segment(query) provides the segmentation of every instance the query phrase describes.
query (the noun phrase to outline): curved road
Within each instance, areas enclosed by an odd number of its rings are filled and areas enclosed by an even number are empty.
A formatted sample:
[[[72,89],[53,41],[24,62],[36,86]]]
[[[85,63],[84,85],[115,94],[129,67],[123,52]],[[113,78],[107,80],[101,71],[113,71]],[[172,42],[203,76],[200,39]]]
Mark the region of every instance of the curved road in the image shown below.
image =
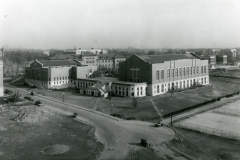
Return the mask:
[[[39,100],[43,101],[46,105],[45,106],[57,111],[61,112],[65,114],[71,114],[75,112],[79,114],[78,118],[92,124],[92,125],[96,126],[96,135],[98,139],[105,143],[105,147],[104,151],[100,155],[99,159],[123,159],[127,154],[131,148],[134,148],[134,144],[139,143],[141,138],[145,138],[155,146],[155,148],[159,149],[161,148],[160,144],[173,138],[175,134],[170,128],[164,127],[155,128],[151,123],[139,121],[127,121],[116,118],[97,111],[93,111],[93,110],[80,107],[81,104],[78,106],[62,102],[46,97],[37,95],[31,97],[35,100]],[[16,87],[14,89],[18,89],[21,95],[29,95],[29,92]],[[165,148],[167,153],[162,153],[162,159],[165,154],[170,154],[174,156],[173,152]],[[12,89],[14,87],[5,84],[5,88]]]

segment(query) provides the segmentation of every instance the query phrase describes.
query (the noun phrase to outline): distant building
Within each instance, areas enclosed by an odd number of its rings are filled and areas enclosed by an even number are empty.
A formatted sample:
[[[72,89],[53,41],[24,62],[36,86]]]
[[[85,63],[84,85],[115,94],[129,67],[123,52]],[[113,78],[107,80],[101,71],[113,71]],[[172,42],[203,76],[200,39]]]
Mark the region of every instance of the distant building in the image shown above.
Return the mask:
[[[216,55],[220,56],[225,55],[227,56],[227,63],[233,64],[235,62],[236,58],[236,51],[232,51],[231,49],[221,49],[221,51]]]
[[[86,52],[90,52],[97,55],[100,54],[107,54],[107,51],[102,49],[93,49],[95,48],[88,49],[84,49],[80,48],[76,50],[76,55],[82,55]]]
[[[92,65],[97,66],[97,62],[98,56],[95,54],[91,52],[88,51],[86,52],[82,55],[82,62],[84,62],[84,64],[88,65]]]
[[[4,92],[3,81],[3,62],[0,57],[0,97],[4,96]]]
[[[199,59],[191,55],[186,54],[170,55],[165,54],[161,55],[141,56],[134,55],[129,58],[124,62],[120,62],[119,75],[119,81],[129,82],[132,83],[136,83],[136,90],[129,87],[126,88],[121,85],[121,94],[124,89],[124,96],[140,97],[144,94],[148,95],[153,96],[165,93],[174,89],[183,89],[188,88],[197,84],[201,84],[204,85],[209,84],[208,65],[208,61]],[[114,86],[119,88],[121,84]]]
[[[215,65],[216,63],[216,57],[215,53],[211,50],[205,50],[207,51],[203,50],[201,51],[199,51],[195,52],[196,55],[203,60],[208,60],[208,63],[211,65]]]
[[[51,51],[43,51],[43,54],[49,56]]]
[[[217,55],[216,58],[216,63],[222,65],[226,65],[228,62],[227,56],[228,57],[227,55]]]
[[[97,63],[99,70],[117,71],[119,68],[119,63],[124,61],[127,59],[123,56],[118,54],[104,54],[102,55],[98,55]]]

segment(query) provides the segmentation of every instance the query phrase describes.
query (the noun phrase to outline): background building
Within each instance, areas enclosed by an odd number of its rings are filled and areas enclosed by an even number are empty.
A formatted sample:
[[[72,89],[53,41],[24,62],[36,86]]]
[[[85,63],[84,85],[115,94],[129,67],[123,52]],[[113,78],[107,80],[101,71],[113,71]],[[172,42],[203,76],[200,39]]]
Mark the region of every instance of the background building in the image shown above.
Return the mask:
[[[97,63],[99,70],[117,71],[119,68],[119,63],[125,61],[126,58],[124,56],[117,54],[104,54],[102,55],[98,55]]]
[[[97,55],[100,54],[107,54],[107,51],[102,49],[96,49],[92,48],[90,49],[86,49],[78,48],[80,49],[76,50],[76,55],[82,55],[86,52],[90,52]]]
[[[82,62],[87,65],[92,65],[97,66],[97,62],[98,56],[95,54],[91,52],[88,51],[86,52],[82,55]]]

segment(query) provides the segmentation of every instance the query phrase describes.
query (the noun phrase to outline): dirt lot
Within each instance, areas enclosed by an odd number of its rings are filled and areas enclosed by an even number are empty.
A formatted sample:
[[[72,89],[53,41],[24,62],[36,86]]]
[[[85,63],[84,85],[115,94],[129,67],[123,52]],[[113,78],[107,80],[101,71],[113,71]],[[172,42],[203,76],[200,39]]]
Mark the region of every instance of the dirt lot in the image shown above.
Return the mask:
[[[212,135],[200,133],[200,132],[191,131],[189,130],[176,128],[175,131],[176,129],[177,136],[181,138],[182,142],[181,143],[177,142],[171,142],[170,144],[175,147],[189,155],[197,159],[202,160],[227,160],[240,159],[240,141],[237,141]]]
[[[19,107],[20,106],[14,106],[10,107],[4,106],[0,108],[0,160],[13,159],[55,159],[91,159],[98,155],[103,149],[103,144],[97,141],[94,135],[95,129],[87,124],[79,122],[70,117],[64,116],[43,107],[37,107],[32,105]],[[63,154],[52,156],[43,154],[39,151],[46,147],[56,144],[64,145],[70,149]],[[58,150],[51,150],[51,152],[58,152]]]

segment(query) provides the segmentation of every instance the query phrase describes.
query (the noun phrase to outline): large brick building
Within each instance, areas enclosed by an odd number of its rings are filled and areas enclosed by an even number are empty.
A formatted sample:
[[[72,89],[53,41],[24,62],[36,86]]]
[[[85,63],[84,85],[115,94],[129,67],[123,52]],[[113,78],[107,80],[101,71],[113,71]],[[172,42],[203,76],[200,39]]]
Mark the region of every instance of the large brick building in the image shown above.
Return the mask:
[[[201,60],[194,56],[189,54],[183,55],[154,55],[148,56],[146,55],[142,56],[134,55],[129,58],[124,62],[120,62],[119,75],[119,81],[132,82],[141,84],[143,85],[140,87],[144,87],[144,83],[146,84],[146,88],[142,88],[142,93],[146,92],[147,95],[153,96],[165,93],[173,88],[177,88],[181,89],[188,88],[198,83],[204,85],[209,84],[208,65],[208,60]],[[136,92],[131,94],[131,90],[128,90],[128,95],[136,96]],[[141,93],[141,88],[136,88],[136,91]],[[115,87],[119,87],[116,84]]]
[[[38,60],[36,60],[30,64],[30,66],[25,67],[26,74],[25,77],[25,81],[27,84],[41,88],[45,88],[47,89],[54,88],[59,89],[63,88],[74,87],[76,82],[74,81],[79,77],[83,77],[87,78],[91,77],[92,74],[97,68],[93,66],[84,66],[76,60],[42,60],[44,61]]]

